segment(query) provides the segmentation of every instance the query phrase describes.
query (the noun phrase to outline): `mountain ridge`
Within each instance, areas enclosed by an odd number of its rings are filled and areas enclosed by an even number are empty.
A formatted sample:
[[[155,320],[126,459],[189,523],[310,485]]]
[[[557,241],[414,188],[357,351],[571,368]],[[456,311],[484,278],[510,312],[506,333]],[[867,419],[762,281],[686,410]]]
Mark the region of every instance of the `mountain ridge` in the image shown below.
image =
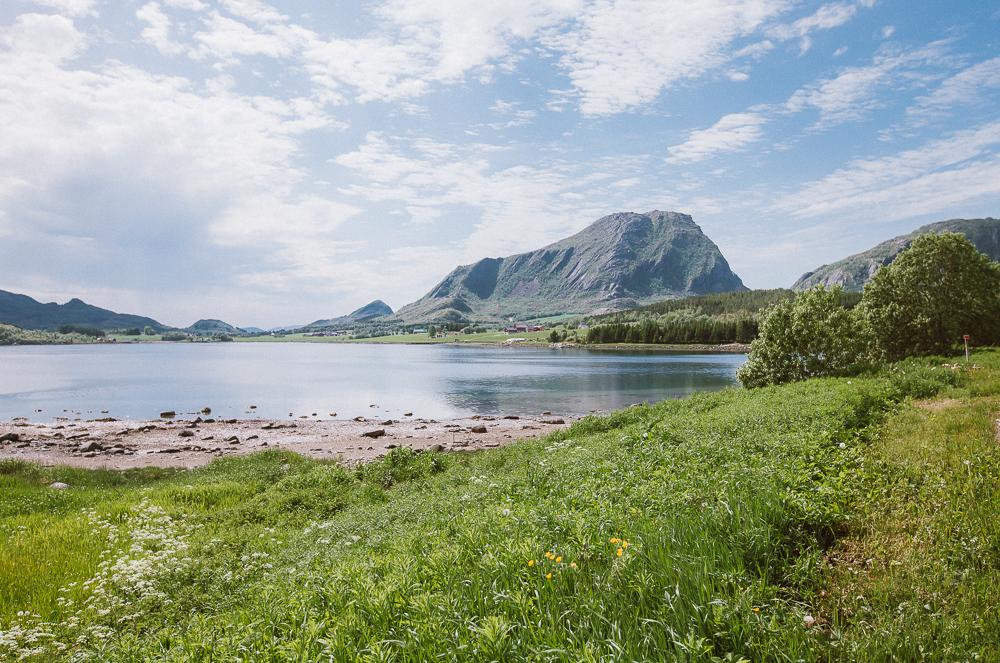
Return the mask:
[[[924,225],[909,233],[886,240],[867,250],[846,257],[838,261],[824,265],[804,274],[791,286],[791,290],[802,291],[818,285],[839,286],[849,291],[860,291],[877,269],[890,263],[920,235],[945,232],[957,232],[964,235],[981,251],[996,261],[1000,261],[1000,219],[988,217],[973,219],[951,219]]]
[[[623,309],[666,298],[747,289],[719,250],[688,214],[655,210],[646,213],[620,212],[601,217],[577,233],[536,250],[499,258],[489,257],[454,269],[423,297],[397,311],[396,316],[405,322],[422,322],[440,320],[479,320],[591,312],[597,309]]]
[[[88,304],[76,297],[63,304],[53,302],[43,303],[27,295],[0,290],[0,322],[10,324],[24,329],[43,330],[55,330],[64,325],[73,325],[99,328],[104,330],[151,327],[159,332],[171,328],[149,317],[130,314],[124,314]]]
[[[380,299],[376,299],[346,315],[328,319],[321,319],[304,326],[306,328],[322,328],[337,327],[352,324],[356,322],[393,315],[393,309]]]

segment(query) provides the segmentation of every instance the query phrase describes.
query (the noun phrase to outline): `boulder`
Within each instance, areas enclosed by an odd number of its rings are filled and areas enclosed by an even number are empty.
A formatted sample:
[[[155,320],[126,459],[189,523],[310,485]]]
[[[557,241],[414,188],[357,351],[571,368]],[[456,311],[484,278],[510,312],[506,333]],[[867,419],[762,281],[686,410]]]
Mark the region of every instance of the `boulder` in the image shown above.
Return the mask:
[[[57,481],[50,484],[49,488],[56,490],[65,490],[69,488],[68,484],[61,482]]]
[[[172,418],[176,416],[176,412],[171,410],[169,411],[163,411],[159,414],[160,418]]]
[[[211,408],[206,406],[207,407],[202,408],[200,412],[205,415],[210,415],[212,411]]]
[[[476,433],[483,434],[488,432],[486,426],[482,425],[477,425],[470,428],[471,433]]]
[[[21,439],[18,433],[9,432],[4,434],[0,435],[0,443],[5,442],[17,442]]]
[[[99,451],[103,450],[103,446],[98,442],[92,441],[80,445],[78,449],[79,452],[92,452]]]
[[[363,437],[371,438],[376,439],[374,438],[379,438],[385,435],[386,433],[384,429],[377,429],[375,430],[369,431],[362,433]]]
[[[179,437],[185,438],[194,436],[194,432],[190,430],[183,430],[179,432]]]

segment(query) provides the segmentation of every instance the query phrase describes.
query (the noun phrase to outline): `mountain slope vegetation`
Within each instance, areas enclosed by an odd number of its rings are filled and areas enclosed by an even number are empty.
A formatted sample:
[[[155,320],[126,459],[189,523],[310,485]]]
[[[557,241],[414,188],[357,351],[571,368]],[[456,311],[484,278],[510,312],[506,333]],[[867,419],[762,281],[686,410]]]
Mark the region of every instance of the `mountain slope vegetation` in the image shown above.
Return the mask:
[[[349,327],[355,324],[355,323],[393,315],[393,309],[381,300],[375,300],[357,309],[346,315],[328,319],[317,320],[305,326],[308,328],[336,328]]]
[[[860,291],[880,267],[889,264],[920,235],[948,232],[960,233],[969,239],[978,250],[996,261],[1000,261],[1000,219],[988,217],[976,219],[953,219],[925,225],[910,233],[885,241],[870,249],[804,274],[791,286],[796,291],[806,290],[817,285],[840,286],[849,291]]]
[[[687,214],[653,211],[643,214],[627,212],[604,216],[577,234],[535,251],[502,258],[487,258],[455,269],[423,298],[398,310],[398,317],[407,322],[475,320],[497,320],[512,317],[520,318],[629,308],[668,297],[742,290],[746,287],[729,266],[720,251]]]
[[[135,315],[123,314],[87,304],[79,299],[75,298],[64,304],[50,303],[42,303],[26,295],[0,290],[0,322],[26,329],[43,330],[55,330],[64,326],[91,327],[104,330],[151,327],[158,332],[169,328],[151,318]]]

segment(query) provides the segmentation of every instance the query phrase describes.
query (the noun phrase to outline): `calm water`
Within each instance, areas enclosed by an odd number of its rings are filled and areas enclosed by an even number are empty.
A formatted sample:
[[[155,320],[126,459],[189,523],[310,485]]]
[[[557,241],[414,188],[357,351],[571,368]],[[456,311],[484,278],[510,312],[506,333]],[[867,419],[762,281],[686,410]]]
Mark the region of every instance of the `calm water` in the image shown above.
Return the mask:
[[[519,349],[437,346],[264,343],[180,344],[0,347],[0,420],[21,416],[44,422],[59,416],[155,418],[163,409],[186,413],[210,406],[215,416],[282,418],[289,415],[338,413],[340,419],[361,415],[397,416],[412,411],[415,416],[439,418],[475,414],[537,414],[542,411],[570,415],[621,408],[640,401],[650,402],[701,391],[716,390],[735,383],[735,371],[746,357],[733,355],[592,352],[583,350]]]

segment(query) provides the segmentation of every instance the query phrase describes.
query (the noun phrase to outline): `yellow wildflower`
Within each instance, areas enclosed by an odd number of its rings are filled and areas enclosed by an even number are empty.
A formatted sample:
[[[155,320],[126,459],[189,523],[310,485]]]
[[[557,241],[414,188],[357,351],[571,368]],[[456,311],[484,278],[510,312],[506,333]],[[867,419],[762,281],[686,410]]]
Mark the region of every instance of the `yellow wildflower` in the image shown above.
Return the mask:
[[[577,564],[574,562],[570,564],[570,567],[575,570],[576,569],[578,568]]]
[[[617,556],[620,557],[623,555],[623,548],[619,547],[617,550]]]
[[[629,547],[629,542],[626,540],[622,542],[622,547],[626,549]]]
[[[546,574],[546,578],[547,580],[551,580],[552,576],[552,573],[550,572]]]
[[[528,565],[529,567],[533,567],[535,563],[535,560],[531,559],[532,560],[528,560]]]
[[[758,613],[760,612],[760,608],[758,607],[754,607],[753,610],[753,612]]]
[[[557,563],[561,563],[562,561],[562,556],[558,556],[555,558],[555,562]]]

